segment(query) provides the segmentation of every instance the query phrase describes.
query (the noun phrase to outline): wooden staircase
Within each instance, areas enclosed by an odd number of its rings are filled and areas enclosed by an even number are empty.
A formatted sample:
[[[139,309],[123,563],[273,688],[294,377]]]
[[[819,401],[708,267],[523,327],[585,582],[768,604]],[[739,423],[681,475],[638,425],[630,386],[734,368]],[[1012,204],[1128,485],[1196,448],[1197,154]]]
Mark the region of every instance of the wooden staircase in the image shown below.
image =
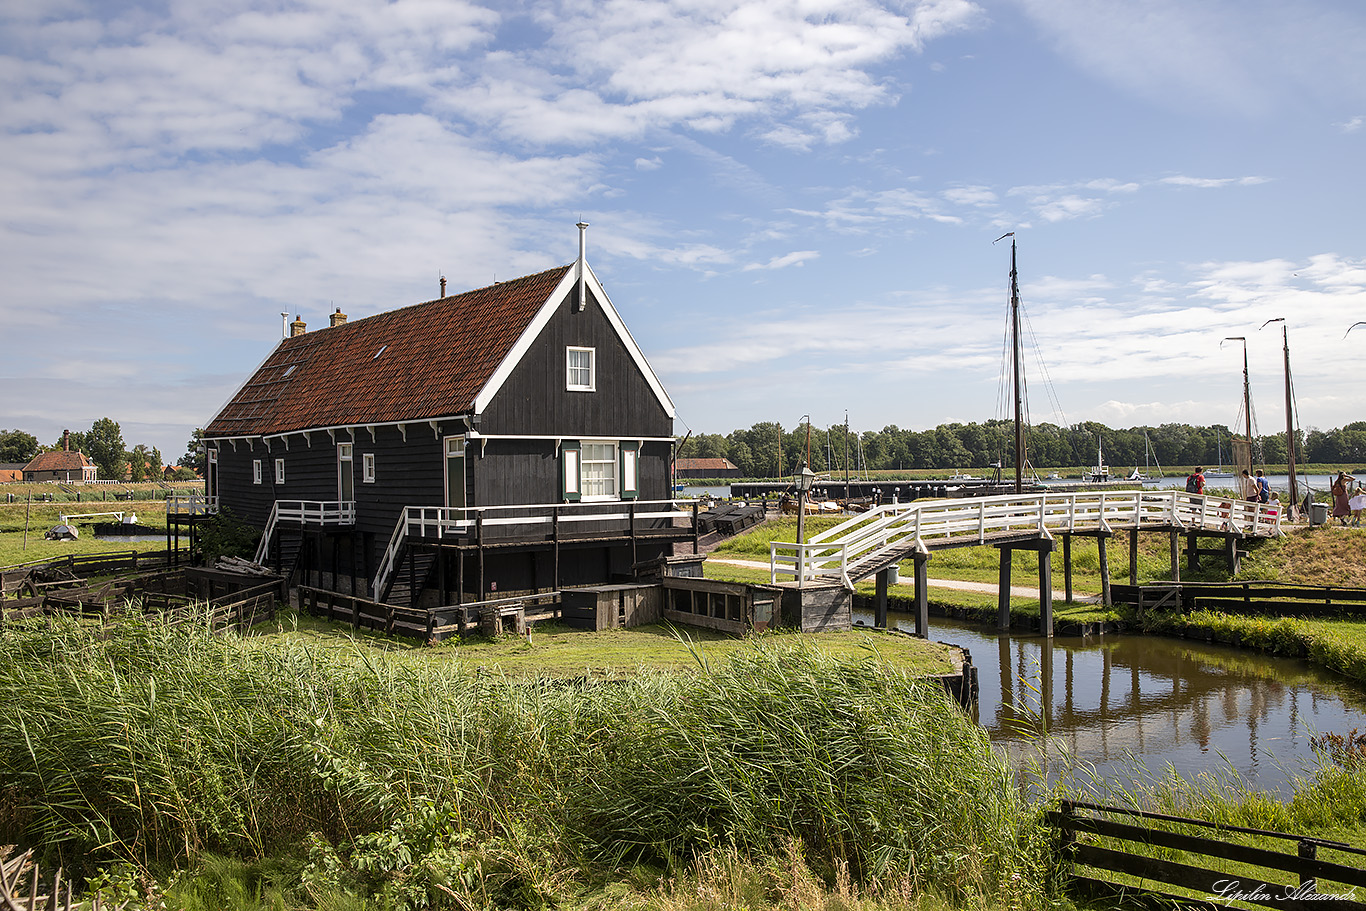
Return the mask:
[[[400,554],[396,567],[378,600],[391,604],[410,607],[415,607],[417,597],[425,586],[435,564],[435,555],[429,550],[425,549],[409,554],[405,545],[404,552]]]

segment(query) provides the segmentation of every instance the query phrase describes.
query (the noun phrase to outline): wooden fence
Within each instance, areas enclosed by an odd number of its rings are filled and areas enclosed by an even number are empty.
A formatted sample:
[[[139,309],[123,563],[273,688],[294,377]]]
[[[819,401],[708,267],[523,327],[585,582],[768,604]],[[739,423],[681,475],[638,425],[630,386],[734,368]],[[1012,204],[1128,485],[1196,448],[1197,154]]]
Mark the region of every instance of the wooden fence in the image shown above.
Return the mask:
[[[350,624],[354,630],[367,629],[389,635],[400,635],[430,643],[477,628],[488,635],[504,632],[505,623],[512,622],[512,632],[523,633],[528,619],[553,618],[560,596],[558,591],[431,608],[413,608],[390,604],[307,586],[298,586],[299,607],[308,613],[334,622]]]
[[[1074,893],[1097,900],[1137,899],[1136,904],[1174,903],[1178,907],[1218,907],[1262,906],[1291,909],[1330,907],[1339,911],[1366,911],[1357,889],[1366,888],[1366,850],[1337,842],[1272,831],[1230,826],[1128,808],[1064,801],[1059,810],[1047,813],[1047,822],[1060,831],[1062,856],[1071,871],[1069,886]],[[1187,890],[1194,895],[1179,895],[1162,890],[1171,887]],[[1077,868],[1088,868],[1092,875],[1078,874]],[[1118,822],[1111,816],[1123,816],[1132,821]]]
[[[17,594],[24,597],[34,597],[46,588],[78,586],[82,577],[128,573],[143,573],[169,567],[171,557],[165,552],[120,551],[108,553],[86,554],[71,554],[54,560],[50,558],[6,567],[0,570],[0,598]]]
[[[284,580],[277,577],[238,576],[234,585],[223,574],[204,570],[186,569],[104,581],[100,583],[45,591],[29,597],[0,600],[0,624],[15,622],[57,614],[100,617],[106,621],[116,619],[119,614],[135,608],[144,616],[157,616],[171,623],[187,623],[205,615],[213,629],[235,628],[243,632],[256,623],[276,618],[276,605],[288,597]]]
[[[1240,583],[1155,583],[1139,586],[1111,585],[1112,601],[1134,606],[1140,614],[1149,609],[1163,609],[1187,612],[1205,610],[1237,614],[1316,617],[1329,616],[1358,617],[1366,616],[1366,588],[1282,584],[1266,582],[1244,582]]]

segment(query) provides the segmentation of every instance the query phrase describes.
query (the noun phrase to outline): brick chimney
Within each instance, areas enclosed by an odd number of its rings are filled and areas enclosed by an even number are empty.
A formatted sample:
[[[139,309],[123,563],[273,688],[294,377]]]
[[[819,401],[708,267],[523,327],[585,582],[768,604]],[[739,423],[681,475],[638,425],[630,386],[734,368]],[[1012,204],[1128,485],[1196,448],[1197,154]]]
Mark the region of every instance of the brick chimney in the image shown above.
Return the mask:
[[[302,336],[306,331],[306,324],[299,315],[296,315],[296,320],[290,324],[290,336],[295,337]]]
[[[70,431],[69,430],[64,430],[63,439],[63,451],[68,452],[70,451]]]
[[[330,326],[333,327],[346,324],[348,318],[347,315],[341,312],[340,308],[336,308],[335,312],[330,316]]]

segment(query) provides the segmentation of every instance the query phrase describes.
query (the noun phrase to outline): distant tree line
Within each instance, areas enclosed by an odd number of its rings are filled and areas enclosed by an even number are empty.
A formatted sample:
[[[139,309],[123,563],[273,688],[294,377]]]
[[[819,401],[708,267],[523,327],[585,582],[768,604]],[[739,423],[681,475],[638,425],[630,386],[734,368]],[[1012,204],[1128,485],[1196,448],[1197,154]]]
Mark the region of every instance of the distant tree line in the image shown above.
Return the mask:
[[[995,420],[982,423],[949,423],[924,431],[903,430],[891,424],[880,431],[853,432],[845,425],[810,428],[810,468],[817,473],[845,470],[846,455],[852,471],[909,469],[984,470],[998,462],[1009,470],[1015,465],[1013,424],[1009,421]],[[1092,421],[1064,427],[1047,422],[1027,428],[1026,447],[1029,464],[1037,470],[1095,465],[1099,446],[1107,465],[1115,467],[1233,465],[1230,428],[1221,425],[1197,426],[1176,423],[1116,429]],[[785,428],[774,422],[761,422],[731,433],[690,435],[678,456],[689,458],[726,457],[748,477],[780,477],[792,474],[807,458],[807,426]],[[1325,431],[1314,429],[1298,433],[1296,462],[1331,463],[1366,462],[1366,420]],[[1284,434],[1269,434],[1254,438],[1256,464],[1283,464],[1288,460]]]
[[[163,457],[157,447],[139,443],[128,449],[123,439],[119,423],[106,417],[95,420],[88,431],[70,431],[69,449],[84,453],[97,466],[99,480],[127,480],[132,482],[162,480],[164,476]],[[62,450],[65,439],[59,438],[50,445],[41,445],[36,436],[21,430],[0,429],[0,463],[26,464],[42,452]],[[187,445],[187,454],[178,461],[174,475],[176,479],[188,480],[196,477],[194,448],[198,441],[199,431],[195,430],[195,437]]]

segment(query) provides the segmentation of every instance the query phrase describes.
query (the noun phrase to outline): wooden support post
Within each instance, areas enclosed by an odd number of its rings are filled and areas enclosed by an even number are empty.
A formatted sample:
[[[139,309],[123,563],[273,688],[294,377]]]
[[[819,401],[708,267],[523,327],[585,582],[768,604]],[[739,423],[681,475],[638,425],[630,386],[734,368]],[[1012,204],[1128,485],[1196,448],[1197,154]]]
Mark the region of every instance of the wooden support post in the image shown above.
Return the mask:
[[[436,549],[437,559],[438,591],[438,606],[444,606],[447,602],[447,590],[446,567],[448,556],[444,545],[437,545]]]
[[[1194,531],[1187,534],[1187,567],[1189,571],[1194,572],[1199,570],[1199,557],[1198,536]]]
[[[1006,546],[999,547],[1000,561],[998,579],[998,628],[1007,631],[1010,627],[1010,599],[1012,550]]]
[[[1113,603],[1111,594],[1110,573],[1108,562],[1107,545],[1107,537],[1103,534],[1097,537],[1098,555],[1102,589],[1102,605],[1107,608],[1112,607]]]
[[[1072,536],[1069,534],[1062,535],[1063,545],[1064,576],[1065,586],[1065,603],[1073,603],[1072,571],[1071,548],[1071,540]]]
[[[560,510],[557,505],[552,511],[552,539],[553,555],[552,578],[552,590],[560,590],[560,541],[559,526]]]
[[[1170,534],[1170,561],[1172,581],[1179,583],[1181,580],[1180,572],[1179,545],[1179,533],[1174,531]]]
[[[628,523],[630,542],[631,564],[633,571],[638,561],[635,515],[635,504],[633,500],[628,506]]]
[[[699,516],[698,505],[695,501],[692,506],[692,539],[693,555],[699,554]]]
[[[1138,558],[1139,528],[1136,526],[1129,531],[1129,584],[1135,587],[1138,583]]]
[[[875,582],[876,599],[875,604],[875,618],[874,627],[880,629],[886,629],[888,624],[888,586],[889,570],[883,569],[876,573]]]
[[[483,509],[476,512],[476,538],[478,563],[477,568],[477,601],[486,601],[484,548],[483,537]]]
[[[1054,632],[1052,601],[1051,547],[1046,548],[1041,546],[1038,553],[1039,588],[1040,606],[1040,631],[1043,636],[1051,638]]]
[[[1237,539],[1230,535],[1225,538],[1224,548],[1228,571],[1230,575],[1236,575],[1240,567],[1240,554],[1237,545]]]
[[[915,590],[915,620],[916,636],[923,638],[928,638],[928,591],[927,566],[929,559],[929,554],[914,554]]]

